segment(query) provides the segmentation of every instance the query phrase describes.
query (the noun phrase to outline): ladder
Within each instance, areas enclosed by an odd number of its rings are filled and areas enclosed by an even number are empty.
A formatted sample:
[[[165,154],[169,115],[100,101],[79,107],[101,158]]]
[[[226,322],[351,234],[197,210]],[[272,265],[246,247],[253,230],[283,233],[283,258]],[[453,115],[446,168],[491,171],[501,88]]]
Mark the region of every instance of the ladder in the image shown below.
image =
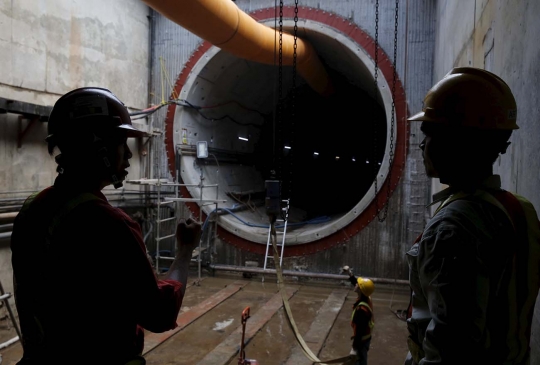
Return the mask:
[[[168,255],[162,255],[162,250],[160,250],[161,241],[170,240],[176,236],[176,233],[172,224],[167,224],[170,230],[172,225],[174,230],[163,235],[162,234],[162,226],[168,222],[176,222],[178,218],[176,214],[178,210],[178,205],[173,201],[161,197],[161,186],[170,186],[174,187],[174,195],[177,199],[179,195],[179,185],[175,182],[168,182],[162,183],[161,179],[158,176],[156,187],[157,185],[157,210],[156,225],[157,227],[155,237],[156,244],[155,263],[155,270],[159,275],[163,269],[160,265],[160,260],[167,260],[171,262],[174,260],[176,243],[174,243],[172,252]],[[172,205],[175,215],[172,217],[162,218],[162,207]]]
[[[280,258],[280,265],[281,267],[283,257],[285,242],[286,232],[287,228],[289,205],[289,198],[281,201],[286,204],[282,210],[285,216],[285,219],[276,219],[276,236],[282,233],[282,238],[281,243],[275,242],[278,249],[278,253]],[[268,229],[268,233],[266,250],[264,262],[264,270],[266,270],[268,261],[270,259],[274,259],[273,252],[273,247],[272,243],[271,230],[272,226],[270,225]],[[279,230],[278,225],[281,226]],[[271,252],[271,254],[268,253]]]
[[[14,314],[12,310],[8,300],[12,295],[11,293],[6,293],[3,288],[2,284],[0,282],[0,299],[6,307],[10,318],[14,327],[16,331],[17,335],[6,342],[0,343],[0,349],[5,348],[14,343],[22,339],[22,335],[21,333]],[[0,361],[1,363],[1,356]]]
[[[176,215],[172,217],[162,217],[162,207],[174,205],[172,209],[176,212],[178,208],[173,200],[168,200],[167,197],[162,197],[162,187],[169,187],[174,188],[174,197],[178,199],[179,193],[178,186],[181,185],[159,177],[156,179],[146,179],[146,178],[135,180],[126,180],[126,183],[141,185],[155,186],[157,193],[157,200],[156,204],[157,208],[156,227],[155,239],[156,243],[155,263],[154,264],[156,273],[159,274],[161,269],[160,264],[160,260],[168,260],[172,262],[174,258],[174,252],[172,252],[172,256],[162,256],[160,248],[160,245],[163,240],[169,240],[175,237],[176,232],[174,231],[162,235],[162,231],[163,229],[162,224],[168,223],[167,226],[173,226],[170,222],[175,222],[177,219]]]
[[[162,251],[160,248],[162,241],[173,239],[176,235],[175,227],[172,227],[173,231],[163,234],[163,225],[171,226],[170,222],[176,222],[179,216],[167,217],[162,217],[161,207],[173,205],[175,212],[179,210],[178,202],[197,202],[200,206],[199,222],[202,222],[202,209],[204,205],[215,204],[215,212],[218,208],[218,203],[227,201],[223,199],[219,199],[218,188],[217,184],[206,185],[202,184],[202,178],[200,184],[182,184],[158,178],[159,179],[152,179],[128,180],[127,183],[153,185],[157,187],[157,198],[156,207],[157,205],[156,230],[155,238],[156,244],[155,265],[156,274],[160,274],[163,268],[160,265],[160,261],[173,261],[175,257],[174,248],[170,256],[162,255]],[[192,256],[192,261],[197,262],[198,268],[198,278],[197,285],[199,285],[201,278],[202,253],[209,247],[201,247],[201,242],[199,242],[199,247],[194,249]],[[200,198],[182,198],[179,194],[179,187],[187,187],[200,188]],[[203,188],[210,188],[216,189],[216,199],[203,199]],[[174,197],[161,196],[161,187],[170,187],[174,188]]]
[[[191,187],[200,189],[200,194],[199,198],[183,198],[178,196],[178,188],[175,198],[165,198],[164,202],[158,203],[162,205],[169,204],[173,202],[195,202],[199,203],[199,217],[198,221],[202,224],[203,205],[215,205],[215,213],[218,209],[218,203],[225,203],[226,199],[219,199],[218,184],[203,184],[202,176],[199,184],[174,184],[177,186]],[[202,252],[208,249],[209,243],[207,247],[202,247],[202,243],[200,239],[198,248],[195,248],[192,254],[192,261],[197,262],[198,270],[198,281],[196,282],[196,286],[200,285],[201,278]],[[203,188],[215,188],[216,195],[216,199],[203,199]],[[167,238],[172,236],[165,236],[161,238],[157,236],[157,240]],[[161,257],[163,259],[173,259],[175,258]],[[210,220],[210,215],[206,218]],[[160,218],[158,215],[158,223]],[[217,221],[213,222],[217,225]],[[161,220],[162,223],[165,220]],[[171,235],[175,237],[175,234]],[[159,234],[159,227],[158,232]]]
[[[162,217],[161,207],[173,206],[174,211],[178,212],[180,207],[179,202],[195,202],[200,205],[198,222],[202,223],[203,206],[208,205],[215,205],[214,211],[218,212],[218,203],[225,203],[226,199],[219,199],[219,195],[218,184],[203,184],[203,171],[201,167],[200,182],[197,184],[183,184],[179,183],[179,170],[176,170],[176,180],[171,182],[167,179],[162,179],[159,168],[157,173],[158,179],[152,179],[126,180],[127,183],[155,186],[157,191],[157,209],[155,241],[156,243],[155,264],[154,264],[157,275],[161,273],[160,261],[173,261],[175,256],[176,242],[174,244],[174,248],[169,256],[163,255],[160,248],[162,241],[169,240],[175,240],[176,231],[174,226],[173,231],[163,234],[163,230],[170,228],[172,222],[176,222],[179,218],[176,213],[174,217]],[[198,270],[198,279],[196,284],[199,285],[202,274],[202,253],[210,247],[202,247],[202,242],[199,240],[199,245],[192,253],[192,261],[197,262]],[[186,198],[180,197],[179,187],[199,189],[199,198]],[[207,188],[215,188],[215,199],[203,199],[203,191]],[[174,197],[166,196],[162,196],[162,187],[174,188]],[[217,225],[217,219],[214,222],[214,230]],[[211,218],[208,215],[207,219]]]

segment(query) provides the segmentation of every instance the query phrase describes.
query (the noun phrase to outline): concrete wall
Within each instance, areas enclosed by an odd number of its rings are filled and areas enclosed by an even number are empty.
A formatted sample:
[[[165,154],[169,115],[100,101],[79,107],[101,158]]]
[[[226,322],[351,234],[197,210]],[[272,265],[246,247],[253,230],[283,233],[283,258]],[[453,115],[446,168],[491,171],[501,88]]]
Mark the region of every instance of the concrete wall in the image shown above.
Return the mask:
[[[75,88],[85,86],[99,86],[109,88],[132,110],[147,108],[148,92],[149,28],[148,7],[141,2],[128,0],[59,0],[53,1],[31,0],[18,1],[0,0],[0,98],[13,100],[45,106],[52,106],[59,96]],[[49,186],[56,176],[54,159],[48,155],[44,140],[47,134],[47,123],[35,122],[27,129],[30,120],[20,120],[16,114],[0,114],[0,199],[23,198],[31,192]],[[9,239],[0,239],[0,279],[6,291],[12,291]],[[140,178],[145,165],[140,153],[144,146],[134,141],[130,144],[134,154],[128,178],[135,179]],[[140,128],[146,128],[146,120],[137,120]],[[26,130],[19,146],[19,139]]]
[[[520,128],[513,133],[508,151],[495,163],[495,171],[501,175],[503,188],[527,197],[540,211],[540,161],[537,157],[540,153],[540,129],[537,124],[540,119],[540,110],[538,106],[540,74],[540,46],[538,42],[540,9],[540,2],[533,0],[514,1],[500,0],[438,0],[437,5],[437,21],[434,72],[434,81],[439,80],[454,66],[473,66],[487,69],[502,77],[509,85],[516,98],[518,110],[517,122]],[[531,342],[532,354],[531,364],[540,364],[540,303],[537,302],[533,328],[533,337]],[[433,189],[437,191],[440,187],[435,180]]]
[[[107,86],[130,107],[143,108],[147,106],[148,54],[148,9],[142,2],[126,0],[105,1],[64,0],[52,1],[29,0],[19,1],[1,0],[0,5],[0,63],[2,67],[0,74],[0,96],[42,105],[52,105],[59,96],[76,87],[89,86]]]

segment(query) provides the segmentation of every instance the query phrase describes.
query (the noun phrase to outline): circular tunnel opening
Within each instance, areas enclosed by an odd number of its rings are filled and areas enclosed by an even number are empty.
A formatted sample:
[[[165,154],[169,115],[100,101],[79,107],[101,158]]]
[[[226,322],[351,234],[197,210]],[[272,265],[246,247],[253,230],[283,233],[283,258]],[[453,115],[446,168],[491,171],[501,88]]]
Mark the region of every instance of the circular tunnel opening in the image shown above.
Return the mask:
[[[176,90],[182,103],[169,108],[166,130],[170,172],[186,185],[183,196],[199,199],[197,204],[188,203],[194,214],[217,214],[220,236],[260,253],[260,248],[247,247],[252,244],[262,247],[267,243],[269,220],[265,210],[265,180],[272,178],[271,171],[275,170],[281,183],[282,198],[290,198],[286,235],[287,245],[299,245],[327,240],[342,229],[354,226],[353,233],[359,232],[374,216],[364,214],[375,201],[392,169],[388,151],[390,147],[396,148],[399,137],[397,124],[392,123],[392,95],[382,67],[379,71],[381,77],[375,83],[373,59],[362,45],[353,38],[345,36],[343,30],[324,23],[318,13],[317,21],[302,18],[297,37],[310,41],[324,65],[336,92],[329,96],[321,96],[291,67],[259,63],[237,57],[205,42],[196,51],[177,79]],[[196,158],[196,144],[201,141],[207,141],[209,154],[207,158]],[[294,24],[291,20],[285,20],[284,31],[292,34]],[[273,26],[273,8],[267,21],[261,20],[262,25]],[[383,196],[377,204],[383,205],[386,191]],[[381,51],[379,58],[387,61]]]
[[[336,92],[329,96],[322,96],[305,83],[298,87],[290,87],[282,100],[261,127],[261,135],[255,145],[253,154],[255,167],[265,179],[270,179],[270,171],[275,170],[277,177],[282,183],[282,197],[290,197],[292,206],[303,213],[290,222],[321,220],[342,215],[353,209],[368,191],[378,172],[384,157],[386,131],[385,113],[382,107],[365,91],[350,82],[340,71],[326,67]]]

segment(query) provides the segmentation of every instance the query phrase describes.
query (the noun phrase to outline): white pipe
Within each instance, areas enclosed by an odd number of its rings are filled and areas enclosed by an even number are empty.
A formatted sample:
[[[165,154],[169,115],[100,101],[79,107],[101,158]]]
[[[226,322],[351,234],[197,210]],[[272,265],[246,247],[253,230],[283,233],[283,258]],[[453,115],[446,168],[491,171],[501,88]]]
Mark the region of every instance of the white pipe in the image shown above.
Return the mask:
[[[17,336],[5,342],[0,344],[0,349],[5,348],[18,341],[19,340],[19,336]]]
[[[322,273],[307,272],[303,271],[286,270],[282,270],[282,274],[285,276],[295,276],[316,278],[320,278],[342,280],[348,280],[350,276],[346,275],[342,275]],[[225,265],[209,265],[210,268],[216,270],[228,271],[243,272],[255,273],[262,274],[276,274],[276,269],[266,269],[249,267]],[[409,285],[408,280],[404,280],[380,278],[374,278],[368,277],[375,283]]]

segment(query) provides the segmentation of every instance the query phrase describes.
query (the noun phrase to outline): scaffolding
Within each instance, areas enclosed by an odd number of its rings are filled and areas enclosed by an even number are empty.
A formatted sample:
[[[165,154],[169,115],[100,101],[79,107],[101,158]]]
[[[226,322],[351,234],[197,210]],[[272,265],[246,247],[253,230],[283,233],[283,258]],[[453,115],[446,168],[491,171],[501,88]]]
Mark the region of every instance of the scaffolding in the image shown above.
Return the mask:
[[[18,335],[0,344],[0,349],[5,348],[18,341],[22,339],[22,335],[15,316],[12,310],[8,299],[12,297],[12,293],[6,293],[0,281],[0,300],[6,308],[8,312],[9,317]],[[0,361],[1,363],[1,356]]]
[[[126,183],[142,185],[150,185],[155,187],[157,191],[157,213],[155,221],[156,225],[156,230],[154,235],[156,247],[154,259],[155,272],[159,273],[160,267],[160,261],[173,261],[176,255],[176,242],[171,256],[166,256],[162,255],[160,248],[162,242],[176,236],[176,225],[174,231],[162,235],[162,225],[172,221],[178,221],[179,202],[191,202],[198,203],[199,207],[199,216],[196,220],[202,226],[203,206],[215,204],[215,208],[214,212],[218,212],[218,204],[226,201],[219,198],[218,184],[206,185],[203,184],[203,170],[201,167],[200,180],[199,184],[182,184],[176,181],[171,181],[161,178],[160,168],[162,155],[158,153],[156,157],[157,159],[157,179],[150,179],[126,180]],[[183,152],[193,153],[199,158],[208,158],[208,145],[206,141],[199,141],[194,145],[189,145],[185,142],[177,147],[187,149]],[[198,276],[197,285],[199,285],[201,278],[201,273],[202,253],[209,247],[203,248],[201,244],[204,232],[201,232],[198,248],[193,251],[192,260],[197,262],[198,270]],[[199,198],[185,198],[180,196],[179,191],[180,187],[200,189]],[[162,217],[162,207],[174,206],[175,216],[166,218]],[[203,190],[207,188],[215,188],[215,199],[203,199]],[[174,188],[174,197],[162,197],[162,188]],[[150,118],[150,128],[154,137],[163,133],[158,129],[154,129],[152,125],[153,118]],[[163,61],[160,57],[162,69],[162,77],[166,73]],[[176,170],[176,180],[179,180],[179,171]],[[207,219],[211,219],[209,213]],[[176,92],[172,89],[174,96]]]
[[[161,254],[160,246],[162,241],[175,237],[176,232],[168,233],[162,235],[162,224],[173,221],[177,221],[179,218],[175,212],[175,217],[170,217],[166,218],[162,217],[162,207],[167,206],[176,205],[174,211],[177,212],[178,208],[177,204],[180,202],[196,202],[200,205],[198,221],[202,225],[203,206],[208,205],[215,205],[215,211],[218,211],[218,204],[227,200],[218,199],[219,195],[218,184],[203,185],[202,180],[202,176],[199,184],[182,184],[164,179],[150,179],[128,180],[125,182],[133,184],[155,186],[157,191],[157,202],[156,229],[155,240],[156,244],[155,263],[155,268],[158,273],[160,269],[160,261],[170,261],[174,260],[175,252],[170,256],[165,256]],[[202,248],[202,240],[199,240],[198,248],[193,251],[192,261],[197,262],[198,272],[198,276],[197,285],[199,285],[202,274],[202,254],[208,247]],[[200,188],[200,193],[199,198],[188,198],[180,197],[179,192],[179,187],[194,188]],[[216,199],[203,199],[203,190],[207,188],[215,188],[216,192]],[[174,197],[162,197],[162,187],[170,187],[174,188]]]

